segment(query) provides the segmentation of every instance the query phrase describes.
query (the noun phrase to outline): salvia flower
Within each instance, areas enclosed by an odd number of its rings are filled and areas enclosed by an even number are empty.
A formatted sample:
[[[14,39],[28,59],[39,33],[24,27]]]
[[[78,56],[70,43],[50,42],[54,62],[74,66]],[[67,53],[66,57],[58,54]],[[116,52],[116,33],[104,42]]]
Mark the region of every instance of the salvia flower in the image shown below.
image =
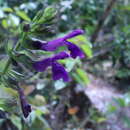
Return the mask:
[[[29,104],[28,103],[25,96],[22,88],[18,88],[18,90],[20,101],[23,114],[25,118],[27,118],[31,112],[31,105]]]
[[[69,56],[66,52],[62,51],[64,52],[61,52],[49,58],[44,59],[40,61],[35,62],[33,65],[33,67],[34,67],[36,71],[41,72],[45,71],[50,65],[52,68],[52,72],[53,80],[56,80],[63,79],[64,82],[68,82],[70,80],[69,76],[67,72],[62,65],[57,62],[57,60],[59,60],[64,59],[69,57]]]
[[[61,46],[67,46],[67,47],[70,52],[72,58],[75,58],[79,56],[81,58],[85,57],[84,56],[84,54],[80,48],[76,45],[68,41],[67,40],[76,36],[80,35],[84,33],[84,31],[80,29],[77,29],[73,31],[65,36],[64,37],[55,39],[56,40],[49,41],[46,43],[42,43],[42,41],[37,41],[33,42],[34,46],[39,49],[46,51],[54,51]]]

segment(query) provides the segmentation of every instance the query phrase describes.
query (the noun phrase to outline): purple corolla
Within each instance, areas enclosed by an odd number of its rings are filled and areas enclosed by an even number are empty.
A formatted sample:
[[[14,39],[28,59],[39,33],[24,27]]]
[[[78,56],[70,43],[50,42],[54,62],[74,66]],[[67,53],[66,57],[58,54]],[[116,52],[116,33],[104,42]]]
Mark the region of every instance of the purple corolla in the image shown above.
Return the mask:
[[[46,51],[54,51],[58,48],[62,46],[67,46],[67,47],[70,52],[70,56],[73,58],[75,58],[79,56],[81,58],[85,57],[84,56],[84,54],[80,48],[76,45],[71,42],[67,41],[69,39],[82,34],[84,33],[84,31],[80,29],[77,29],[75,30],[63,37],[55,39],[51,41],[48,41],[47,43],[40,41],[35,41],[33,42],[33,46],[38,49],[40,49]]]
[[[67,53],[63,51],[64,52],[61,52],[57,54],[52,57],[47,58],[40,61],[35,62],[33,65],[33,67],[34,67],[36,71],[41,72],[45,71],[50,65],[52,68],[52,72],[53,80],[56,80],[63,79],[64,82],[68,82],[70,80],[69,76],[67,72],[62,65],[57,62],[57,60],[59,60],[64,59],[69,57],[69,53],[68,55]]]

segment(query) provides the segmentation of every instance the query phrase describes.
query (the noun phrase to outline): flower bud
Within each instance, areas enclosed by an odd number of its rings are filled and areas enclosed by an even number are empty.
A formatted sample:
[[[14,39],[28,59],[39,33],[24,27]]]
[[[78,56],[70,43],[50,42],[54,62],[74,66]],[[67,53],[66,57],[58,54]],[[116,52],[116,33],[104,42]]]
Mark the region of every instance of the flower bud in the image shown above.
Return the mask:
[[[55,8],[49,7],[47,7],[44,11],[44,13],[42,17],[40,18],[42,19],[39,19],[38,23],[41,24],[46,22],[47,20],[49,22],[55,17],[57,12]]]
[[[33,18],[32,22],[38,23],[36,22],[40,20],[39,19],[43,16],[44,11],[42,10],[38,11],[38,12],[34,18]]]
[[[18,88],[18,90],[20,101],[23,114],[25,118],[27,118],[31,112],[32,110],[31,109],[31,105],[29,104],[28,103],[25,96],[22,88]]]

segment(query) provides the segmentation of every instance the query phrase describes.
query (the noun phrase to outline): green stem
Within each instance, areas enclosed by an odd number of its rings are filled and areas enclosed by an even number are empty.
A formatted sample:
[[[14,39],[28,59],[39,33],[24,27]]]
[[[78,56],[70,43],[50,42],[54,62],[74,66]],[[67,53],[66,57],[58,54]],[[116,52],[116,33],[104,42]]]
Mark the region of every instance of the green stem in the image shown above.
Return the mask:
[[[24,42],[26,34],[24,31],[22,34],[22,38],[18,41],[14,49],[16,52],[18,50],[22,42],[23,43]]]
[[[19,48],[22,42],[24,42],[24,41],[26,34],[25,32],[22,33],[22,37],[16,44],[16,45],[13,50],[17,51]],[[11,63],[11,58],[9,58],[2,73],[4,75],[7,71]]]
[[[2,73],[4,75],[8,69],[10,65],[11,61],[10,57],[8,60]]]

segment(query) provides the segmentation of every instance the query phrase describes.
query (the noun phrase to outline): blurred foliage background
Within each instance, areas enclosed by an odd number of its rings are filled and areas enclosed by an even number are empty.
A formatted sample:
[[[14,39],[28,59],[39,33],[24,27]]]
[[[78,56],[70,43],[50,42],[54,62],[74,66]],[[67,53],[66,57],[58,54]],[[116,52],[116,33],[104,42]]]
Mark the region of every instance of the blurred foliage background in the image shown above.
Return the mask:
[[[108,109],[109,109],[108,116],[112,113],[116,113],[120,108],[129,107],[129,103],[130,97],[129,93],[130,63],[130,22],[130,0],[81,0],[83,1],[75,0],[4,0],[0,0],[0,74],[8,58],[5,52],[9,53],[10,46],[16,43],[19,37],[20,30],[22,23],[26,24],[31,23],[32,19],[37,15],[38,11],[42,9],[45,10],[46,7],[51,6],[57,10],[57,13],[54,18],[40,25],[37,29],[37,33],[32,31],[31,36],[45,41],[60,37],[75,29],[80,28],[85,30],[85,34],[69,40],[78,45],[84,52],[86,57],[82,60],[78,59],[75,60],[67,59],[60,61],[64,64],[72,79],[71,83],[65,83],[61,80],[55,81],[51,80],[51,75],[50,71],[45,73],[36,73],[33,71],[27,58],[35,57],[34,53],[40,56],[42,55],[47,56],[51,54],[43,51],[39,51],[33,52],[25,50],[20,52],[25,57],[20,59],[20,69],[17,67],[18,72],[9,70],[9,75],[13,75],[15,77],[26,75],[20,82],[20,86],[24,88],[24,92],[27,97],[29,102],[32,106],[33,110],[28,118],[24,119],[22,115],[18,99],[18,94],[11,86],[11,82],[3,84],[1,81],[0,86],[0,130],[63,130],[78,130],[82,129],[103,130],[107,130],[107,116],[103,113],[97,110],[93,105],[91,101],[84,92],[85,89],[91,81],[88,74],[91,74],[100,77],[104,80],[116,86],[116,89],[123,92],[123,97],[115,99],[116,105],[109,104]],[[125,124],[129,127],[130,119],[125,115],[121,115]],[[97,38],[93,37],[98,27]],[[109,64],[110,70],[106,69],[107,63]],[[106,15],[106,19],[102,17]],[[2,82],[5,79],[1,79]]]

